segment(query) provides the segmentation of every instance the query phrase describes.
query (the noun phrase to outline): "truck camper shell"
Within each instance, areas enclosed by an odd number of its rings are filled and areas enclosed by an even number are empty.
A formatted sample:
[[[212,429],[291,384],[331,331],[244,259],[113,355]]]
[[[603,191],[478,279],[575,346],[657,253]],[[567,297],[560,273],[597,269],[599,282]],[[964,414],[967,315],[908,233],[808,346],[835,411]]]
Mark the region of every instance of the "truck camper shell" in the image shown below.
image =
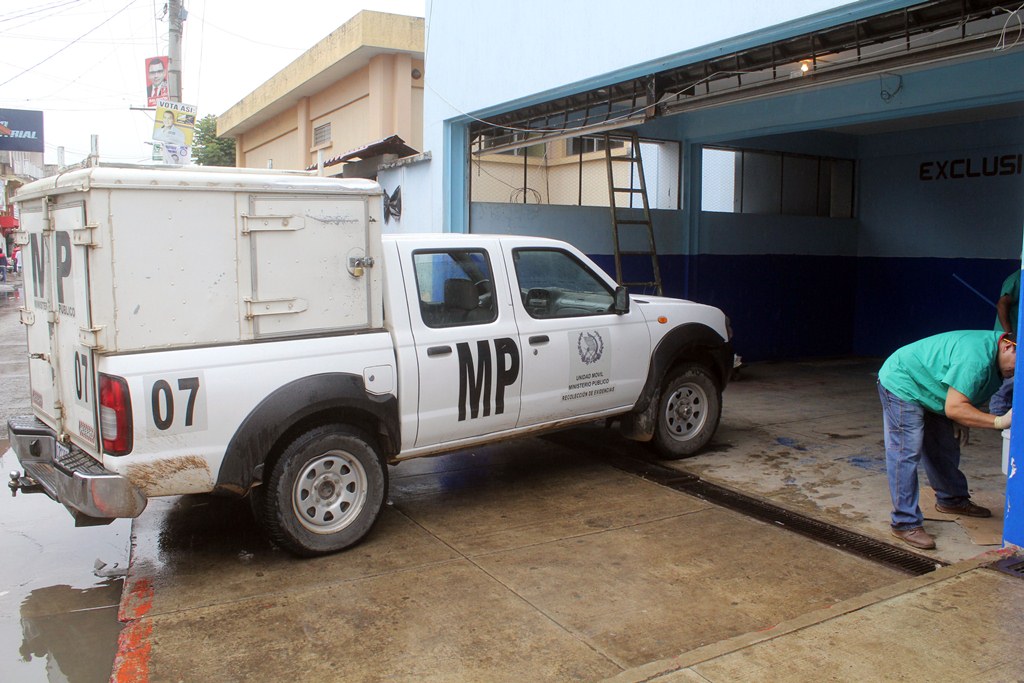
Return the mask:
[[[25,247],[28,322],[50,310],[58,317],[74,318],[86,347],[99,352],[118,353],[381,327],[382,313],[380,272],[363,266],[378,258],[382,190],[372,181],[326,178],[299,172],[288,173],[232,169],[191,169],[130,166],[99,166],[72,170],[25,185],[18,194],[24,225],[16,240]]]

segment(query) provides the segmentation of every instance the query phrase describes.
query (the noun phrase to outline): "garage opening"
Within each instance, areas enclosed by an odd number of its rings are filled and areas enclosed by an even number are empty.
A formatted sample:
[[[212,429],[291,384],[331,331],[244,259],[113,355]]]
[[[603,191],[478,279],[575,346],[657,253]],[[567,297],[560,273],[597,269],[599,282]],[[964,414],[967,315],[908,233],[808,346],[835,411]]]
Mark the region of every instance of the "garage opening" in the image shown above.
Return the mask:
[[[1019,266],[1021,226],[1024,222],[1024,93],[1018,85],[1024,62],[1012,14],[990,1],[936,0],[556,98],[470,124],[471,231],[522,232],[570,240],[615,274],[612,223],[605,208],[608,185],[594,145],[604,131],[624,127],[661,146],[668,180],[663,183],[659,167],[651,214],[665,294],[716,304],[732,317],[737,351],[746,361],[849,356],[883,356],[906,342],[948,329],[990,329],[995,319],[994,300],[1004,277]]]

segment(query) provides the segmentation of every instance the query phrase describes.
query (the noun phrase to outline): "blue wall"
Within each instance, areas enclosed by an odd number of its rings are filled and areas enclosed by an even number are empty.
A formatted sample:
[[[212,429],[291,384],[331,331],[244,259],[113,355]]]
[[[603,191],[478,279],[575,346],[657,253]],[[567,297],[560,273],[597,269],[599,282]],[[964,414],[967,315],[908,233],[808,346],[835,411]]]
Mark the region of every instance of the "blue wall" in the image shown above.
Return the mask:
[[[996,316],[994,301],[998,296],[1003,280],[1021,264],[1015,259],[925,258],[886,258],[862,257],[857,260],[855,321],[853,350],[856,355],[886,356],[898,347],[930,335],[954,329],[994,329]]]
[[[1005,517],[1003,531],[1004,544],[1012,544],[1024,549],[1024,497],[1024,431],[1021,427],[1021,420],[1018,416],[1017,427],[1012,429],[1009,455],[1010,459],[1006,495]],[[1024,396],[1024,371],[1018,370],[1014,378],[1014,403],[1020,402]],[[1021,299],[1019,311],[1024,312],[1024,299]],[[1017,415],[1024,411],[1020,406],[1015,406]],[[1022,368],[1019,353],[1017,368]],[[1024,320],[1023,316],[1018,320]]]

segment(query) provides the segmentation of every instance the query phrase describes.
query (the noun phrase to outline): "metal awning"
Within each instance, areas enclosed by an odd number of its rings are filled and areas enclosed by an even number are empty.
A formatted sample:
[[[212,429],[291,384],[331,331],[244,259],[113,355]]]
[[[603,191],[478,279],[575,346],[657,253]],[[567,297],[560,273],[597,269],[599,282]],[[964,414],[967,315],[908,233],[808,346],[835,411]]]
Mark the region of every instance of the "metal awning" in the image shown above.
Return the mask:
[[[402,138],[396,134],[326,160],[323,164],[324,168],[356,159],[363,160],[388,154],[404,157],[417,154],[419,151],[407,145]],[[315,164],[306,167],[307,171],[316,170],[319,166]]]
[[[996,0],[934,0],[669,69],[501,114],[470,124],[471,145],[475,153],[490,153],[524,147],[551,140],[636,125],[656,116],[669,115],[721,103],[820,85],[831,81],[877,73],[917,63],[954,58],[1006,47],[1008,29],[1015,38],[1018,29],[1009,12]]]

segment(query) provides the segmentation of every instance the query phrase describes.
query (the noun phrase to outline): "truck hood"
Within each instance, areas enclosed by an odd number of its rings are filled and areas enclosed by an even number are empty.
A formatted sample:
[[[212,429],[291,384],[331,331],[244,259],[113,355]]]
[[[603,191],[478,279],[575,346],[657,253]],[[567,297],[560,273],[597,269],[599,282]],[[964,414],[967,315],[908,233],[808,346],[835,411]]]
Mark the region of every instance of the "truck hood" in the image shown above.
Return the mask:
[[[714,330],[726,341],[730,340],[731,334],[728,319],[722,311],[715,307],[687,300],[658,296],[638,295],[631,297],[631,302],[642,314],[653,330],[662,326],[666,331],[682,323],[701,323]]]

